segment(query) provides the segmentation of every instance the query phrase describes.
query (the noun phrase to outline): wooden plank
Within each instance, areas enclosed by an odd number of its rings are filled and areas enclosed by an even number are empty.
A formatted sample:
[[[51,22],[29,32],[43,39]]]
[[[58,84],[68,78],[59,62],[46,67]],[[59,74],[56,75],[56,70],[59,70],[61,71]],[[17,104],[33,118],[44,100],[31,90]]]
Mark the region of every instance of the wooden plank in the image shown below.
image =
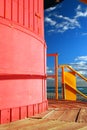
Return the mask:
[[[81,123],[82,122],[86,123],[85,122],[87,123],[87,108],[82,108],[79,114],[78,119],[77,121]]]
[[[67,109],[64,113],[59,120],[61,121],[74,122],[76,121],[78,115],[79,109]]]
[[[58,119],[63,115],[64,111],[62,110],[58,110],[54,111],[50,116],[49,115],[47,119],[57,120]]]

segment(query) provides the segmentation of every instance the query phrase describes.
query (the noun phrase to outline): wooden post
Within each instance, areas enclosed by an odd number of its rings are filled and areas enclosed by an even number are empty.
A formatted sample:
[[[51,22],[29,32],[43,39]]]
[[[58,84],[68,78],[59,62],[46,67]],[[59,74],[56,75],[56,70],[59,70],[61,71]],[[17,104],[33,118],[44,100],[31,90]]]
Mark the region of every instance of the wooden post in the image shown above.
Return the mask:
[[[60,69],[62,69],[62,76],[61,74],[62,80],[62,98],[65,99],[65,91],[64,93],[65,88],[64,79],[65,81],[64,76],[64,66]]]
[[[55,99],[58,100],[58,54],[56,54],[55,59]]]

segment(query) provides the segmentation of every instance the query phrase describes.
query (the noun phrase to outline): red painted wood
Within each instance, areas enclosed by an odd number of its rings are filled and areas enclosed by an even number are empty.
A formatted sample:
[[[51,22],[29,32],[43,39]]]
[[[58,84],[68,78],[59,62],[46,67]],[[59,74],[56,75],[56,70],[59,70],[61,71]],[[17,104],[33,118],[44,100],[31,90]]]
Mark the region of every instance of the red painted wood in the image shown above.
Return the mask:
[[[42,104],[43,103],[39,103],[38,106],[38,113],[41,113],[43,111]]]
[[[0,4],[0,16],[3,17],[4,17],[4,1],[1,1]]]
[[[34,9],[33,4],[33,0],[32,1],[30,0],[29,6],[30,8],[30,30],[34,31],[33,30],[34,22],[34,11],[33,13]]]
[[[37,10],[38,4],[37,2],[39,1],[34,1],[34,30],[37,35],[38,28],[37,30],[38,26],[38,19],[39,19],[37,15],[38,14]]]
[[[5,18],[10,19],[11,19],[11,0],[5,1],[7,0],[4,0],[4,14]]]
[[[20,118],[23,119],[27,118],[27,107],[25,106],[26,107],[21,107],[20,110]]]
[[[30,18],[29,17],[29,0],[26,0],[24,6],[25,11],[24,16],[24,20],[25,18],[24,23],[25,27],[29,28],[27,27],[29,27],[29,23],[28,23]]]
[[[17,107],[6,109],[0,110],[0,124],[11,123],[9,122],[15,121],[20,119],[24,119],[28,117],[30,117],[36,114],[38,114],[45,111],[46,109],[47,111],[48,105],[47,107],[48,102],[46,100],[45,102],[41,102],[41,103],[34,104],[27,106],[23,106]]]
[[[40,0],[34,0],[36,1],[32,0],[33,1],[29,0],[2,0],[0,3],[1,6],[0,11],[0,16],[1,16],[8,19],[9,20],[11,20],[11,23],[15,22],[27,28],[28,28],[37,34],[42,38],[44,38],[44,22],[42,21],[44,21],[43,17],[44,19],[43,8],[43,0],[42,1]]]
[[[6,110],[2,110],[0,116],[1,125],[2,124],[11,122],[10,121],[10,109],[4,109]]]
[[[33,109],[34,107],[34,115],[38,114],[39,113],[38,110],[38,104],[34,104]]]
[[[34,115],[34,109],[33,105],[29,105],[28,108],[28,117],[30,117]]]
[[[15,121],[20,119],[19,114],[20,116],[19,108],[12,108],[11,110],[11,114],[10,118],[11,116],[11,121]]]
[[[43,4],[43,0],[41,1],[39,0],[39,14],[41,17],[41,19],[39,19],[39,33],[42,38],[44,38],[44,23],[43,25],[44,17],[44,11],[43,13],[44,8]],[[41,28],[40,29],[40,27],[41,27]]]
[[[19,0],[19,24],[22,25],[23,25],[23,0]]]
[[[17,22],[17,18],[18,8],[18,1],[16,0],[15,1],[13,0],[12,3],[12,20],[16,22]]]
[[[0,11],[0,109],[1,113],[0,117],[1,123],[6,123],[20,119],[22,119],[28,116],[30,117],[31,116],[46,110],[47,109],[44,105],[45,101],[47,105],[46,90],[46,86],[45,82],[46,78],[46,46],[44,40],[44,32],[43,9],[43,0],[31,0],[1,0],[0,3],[1,6]],[[40,106],[37,104],[41,104]],[[41,17],[38,16],[40,15]]]

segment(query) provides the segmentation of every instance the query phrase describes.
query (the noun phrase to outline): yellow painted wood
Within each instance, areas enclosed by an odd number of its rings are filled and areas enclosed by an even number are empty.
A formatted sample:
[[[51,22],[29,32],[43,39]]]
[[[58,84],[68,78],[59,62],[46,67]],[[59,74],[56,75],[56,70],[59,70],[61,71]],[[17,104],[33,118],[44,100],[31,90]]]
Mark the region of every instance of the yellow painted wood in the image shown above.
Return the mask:
[[[76,91],[73,90],[76,90],[76,76],[71,72],[64,72],[64,82],[65,86],[64,90],[65,88],[64,93],[65,97],[64,95],[65,99],[66,100],[74,100],[75,102],[76,98]]]
[[[76,95],[77,93],[81,95],[83,97],[87,99],[87,95],[84,94],[76,88],[76,79],[75,75],[77,75],[85,81],[87,81],[87,78],[82,75],[71,67],[72,66],[66,65],[59,65],[58,67],[62,69],[62,83],[63,95],[63,99],[68,100],[76,100]],[[64,68],[66,68],[70,70],[72,72],[66,72],[65,73]]]

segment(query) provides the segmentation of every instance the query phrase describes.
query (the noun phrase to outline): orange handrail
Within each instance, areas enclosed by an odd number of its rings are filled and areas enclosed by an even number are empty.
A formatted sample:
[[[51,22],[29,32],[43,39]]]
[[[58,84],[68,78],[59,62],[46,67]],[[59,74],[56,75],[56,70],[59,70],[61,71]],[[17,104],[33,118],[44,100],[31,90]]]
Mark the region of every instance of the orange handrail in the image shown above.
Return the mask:
[[[72,66],[66,65],[60,65],[57,67],[62,68],[62,78],[63,82],[62,80],[63,86],[65,84],[64,77],[64,68],[66,68],[72,71],[70,72],[73,72],[75,76],[76,75],[77,75],[84,80],[87,81],[87,78],[86,78],[78,72],[71,67]],[[75,92],[79,94],[85,98],[87,99],[87,95],[83,94],[82,92],[78,90],[73,88],[69,85],[68,87],[69,87]],[[63,92],[63,97],[65,97],[64,93],[64,89]]]
[[[82,96],[87,99],[87,95],[84,94],[80,91],[75,89],[70,86],[69,86],[73,91],[74,89],[74,91]]]
[[[72,71],[76,74],[81,78],[86,81],[87,81],[87,78],[86,78],[78,72],[71,67],[72,66],[66,65],[59,65],[59,67],[64,67],[65,69],[65,67]]]

